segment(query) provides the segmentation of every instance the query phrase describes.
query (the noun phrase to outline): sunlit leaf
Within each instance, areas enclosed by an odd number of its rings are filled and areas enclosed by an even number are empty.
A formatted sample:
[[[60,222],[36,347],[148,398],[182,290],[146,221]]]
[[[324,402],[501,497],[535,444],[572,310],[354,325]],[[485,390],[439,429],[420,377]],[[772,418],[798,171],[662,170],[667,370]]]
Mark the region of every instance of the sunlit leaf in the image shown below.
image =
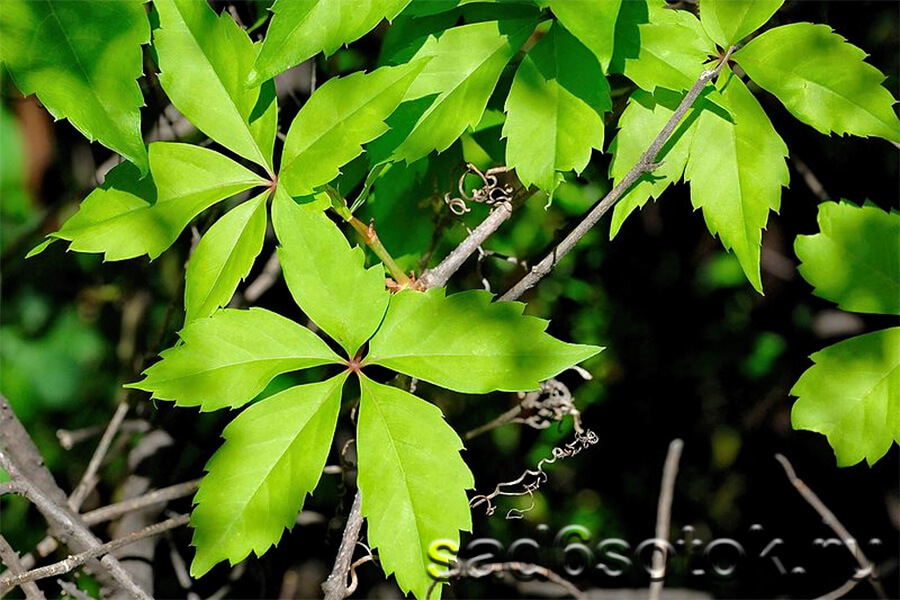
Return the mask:
[[[477,290],[446,296],[443,287],[424,292],[402,291],[393,296],[383,323],[371,341],[366,362],[374,363],[453,390],[470,393],[485,393],[496,390],[514,391],[538,389],[540,382],[600,352],[602,347],[564,343],[545,333],[548,322],[539,318],[523,315],[524,304],[516,302],[491,303],[492,296],[488,292]]]
[[[502,134],[507,137],[506,164],[515,169],[518,177],[525,186],[534,185],[551,194],[561,178],[560,172],[574,170],[579,174],[590,160],[592,149],[602,149],[604,136],[603,114],[612,108],[608,84],[598,61],[581,43],[559,25],[553,25],[549,32],[531,49],[518,68],[505,106],[507,117]]]
[[[185,275],[185,322],[209,316],[220,307],[228,304],[239,284],[248,274],[263,245],[267,224],[265,199],[268,193],[264,193],[254,199],[238,206],[221,218],[204,234],[190,258]]]
[[[700,7],[700,17],[704,29],[711,39],[724,49],[735,44],[767,22],[781,6],[785,0],[704,0]]]
[[[343,45],[359,39],[384,19],[392,20],[411,0],[277,0],[271,8],[273,16],[254,68],[249,74],[250,84],[255,85],[280,73],[310,58],[320,52],[330,55]]]
[[[274,227],[280,244],[279,254],[285,279],[297,304],[319,327],[343,346],[351,358],[359,348],[375,331],[380,324],[390,296],[386,290],[383,266],[378,264],[368,269],[364,268],[364,253],[360,247],[352,248],[336,225],[318,208],[298,205],[282,190],[276,193],[272,210]]]
[[[154,44],[159,57],[159,81],[175,107],[205,134],[241,156],[271,170],[276,105],[272,89],[249,88],[245,85],[247,76],[256,58],[258,49],[226,11],[218,17],[205,1],[185,0],[155,0],[154,5],[159,13],[160,27],[154,34]]]
[[[394,574],[401,589],[423,600],[434,581],[427,573],[429,545],[438,540],[459,541],[459,530],[471,530],[471,516],[465,490],[474,487],[474,479],[458,452],[464,447],[458,436],[444,420],[438,408],[400,389],[379,384],[362,375],[360,379],[361,396],[358,425],[358,481],[362,497],[362,513],[367,521],[368,542],[378,550],[379,561],[386,575]],[[440,598],[440,583],[428,598]]]
[[[853,465],[864,459],[871,465],[885,455],[895,441],[900,443],[900,329],[896,327],[855,337],[825,348],[811,356],[815,364],[804,373],[791,390],[791,394],[798,397],[792,411],[793,428],[813,431],[824,434],[834,449],[838,464],[843,467]]]
[[[621,0],[549,0],[548,5],[561,24],[595,54],[605,72],[608,67],[613,53],[615,27],[621,4]]]
[[[316,487],[328,456],[340,407],[341,389],[346,377],[346,372],[323,382],[293,387],[257,403],[244,410],[224,431],[225,442],[206,465],[207,474],[203,479],[194,500],[195,506],[191,516],[191,525],[194,529],[192,544],[198,549],[190,569],[194,577],[202,577],[214,564],[227,559],[233,565],[247,557],[251,551],[260,556],[279,540],[284,530],[293,528],[306,496]]]
[[[782,186],[789,184],[789,174],[785,160],[788,150],[756,99],[739,78],[725,68],[721,76],[726,82],[722,95],[731,114],[732,122],[711,110],[703,111],[698,118],[685,171],[685,179],[690,181],[692,205],[701,209],[710,233],[718,235],[724,247],[734,251],[748,279],[757,291],[762,292],[760,269],[761,231],[765,228],[770,210],[779,211]]]
[[[340,173],[340,168],[362,153],[362,144],[371,141],[388,130],[385,120],[403,99],[411,83],[424,66],[426,61],[396,67],[382,67],[368,74],[360,72],[341,78],[330,79],[312,95],[297,115],[290,127],[285,142],[279,183],[293,196],[310,195],[316,187],[327,184]]]
[[[851,134],[858,136],[874,136],[900,143],[900,123],[894,110],[895,98],[882,84],[885,77],[879,70],[865,62],[866,52],[848,42],[825,25],[794,23],[766,31],[733,55],[734,59],[758,85],[775,95],[795,117],[823,133]]]
[[[534,21],[491,21],[471,24],[447,30],[438,38],[430,37],[415,55],[413,60],[426,57],[432,58],[407,91],[406,101],[436,95],[431,103],[418,118],[406,137],[394,151],[393,158],[411,163],[436,150],[440,152],[448,148],[466,129],[478,123],[503,69],[534,28]]]
[[[180,333],[182,343],[161,353],[161,360],[144,371],[145,379],[126,386],[151,392],[155,398],[175,401],[178,406],[198,406],[204,411],[241,406],[258,395],[277,374],[340,361],[319,336],[304,327],[275,313],[259,308],[245,310],[225,309],[208,318],[191,321]]]

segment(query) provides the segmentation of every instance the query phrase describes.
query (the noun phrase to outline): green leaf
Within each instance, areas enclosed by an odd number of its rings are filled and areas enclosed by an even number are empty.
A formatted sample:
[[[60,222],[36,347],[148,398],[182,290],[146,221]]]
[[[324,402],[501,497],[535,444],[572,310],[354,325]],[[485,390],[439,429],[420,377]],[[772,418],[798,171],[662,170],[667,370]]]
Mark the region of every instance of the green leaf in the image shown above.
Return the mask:
[[[658,86],[675,91],[685,91],[691,88],[705,68],[704,63],[716,53],[714,44],[705,33],[699,21],[689,12],[667,8],[665,1],[651,0],[648,4],[649,23],[639,25],[639,38],[626,40],[631,44],[638,43],[639,47],[633,51],[625,51],[624,74],[645,91],[654,91]]]
[[[887,453],[894,441],[900,443],[900,329],[896,327],[855,337],[825,348],[811,356],[815,364],[804,373],[789,393],[799,397],[792,410],[793,428],[813,431],[824,434],[833,448],[839,466],[851,466],[865,459],[871,466]]]
[[[21,92],[26,95],[34,93],[56,119],[66,118],[91,141],[96,140],[135,163],[143,176],[148,171],[147,152],[142,140],[139,110],[144,101],[137,80],[143,73],[142,45],[150,41],[150,29],[143,0],[119,0],[103,2],[74,2],[58,0],[3,0],[0,4],[0,28],[3,32],[3,60]]]
[[[154,0],[162,26],[154,33],[154,43],[159,57],[160,83],[176,108],[205,134],[241,156],[272,171],[272,151],[275,130],[276,104],[271,90],[267,93],[259,88],[246,88],[245,81],[259,51],[247,35],[226,12],[217,17],[206,1],[184,0]],[[261,95],[265,105],[258,107]]]
[[[343,45],[354,41],[370,31],[384,19],[391,21],[411,0],[277,0],[270,10],[274,13],[254,68],[249,74],[250,85],[255,85],[280,73],[310,58],[320,52],[330,55]]]
[[[71,241],[70,250],[82,252],[103,252],[105,261],[123,260],[147,254],[153,260],[166,250],[194,217],[217,202],[266,182],[248,170],[215,151],[188,144],[157,142],[150,145],[149,158],[152,176],[141,179],[139,171],[128,163],[123,163],[110,171],[101,187],[95,189],[81,204],[78,212],[66,221],[62,228],[47,237]],[[28,254],[33,256],[47,247],[43,244]]]
[[[185,279],[185,322],[210,316],[220,307],[227,305],[241,281],[245,279],[264,243],[267,222],[266,213],[266,199],[268,191],[253,199],[238,206],[221,218],[204,234],[188,262]]]
[[[610,144],[609,151],[612,155],[609,174],[616,186],[637,163],[674,113],[683,98],[681,94],[658,88],[654,95],[637,89],[630,97],[626,108],[619,120],[619,133]],[[680,180],[684,171],[690,146],[694,135],[694,123],[706,102],[698,100],[663,146],[656,158],[661,165],[650,173],[644,173],[622,198],[616,203],[610,225],[610,240],[615,237],[627,217],[637,208],[642,208],[651,197],[656,200],[670,184]]]
[[[279,180],[292,196],[309,195],[318,187],[328,183],[340,173],[340,168],[362,153],[361,145],[374,139],[390,129],[384,121],[396,108],[403,99],[410,85],[425,65],[423,60],[419,62],[397,67],[382,67],[368,74],[360,72],[341,78],[330,79],[312,95],[294,119],[286,137]]]
[[[895,101],[891,93],[881,85],[885,78],[879,70],[864,61],[865,53],[826,26],[806,23],[796,23],[767,30],[734,54],[733,58],[759,86],[774,94],[794,116],[822,133],[852,134],[858,136],[874,136],[900,143],[900,123],[893,107]]]
[[[452,390],[468,393],[485,393],[496,390],[521,391],[537,389],[541,382],[598,353],[603,349],[595,346],[570,344],[562,342],[545,333],[548,321],[522,314],[525,305],[517,302],[503,302],[491,303],[492,295],[486,291],[476,290],[445,296],[444,288],[435,288],[426,292],[402,291],[393,296],[383,323],[370,343],[370,352],[365,362],[377,364]]]
[[[533,30],[535,23],[530,20],[492,21],[471,24],[447,30],[438,38],[430,37],[412,59],[432,57],[407,92],[406,100],[413,100],[437,94],[433,101],[420,116],[406,138],[394,151],[393,158],[411,163],[434,151],[443,152],[469,127],[475,126],[480,120],[489,99],[505,66]]]
[[[516,170],[517,176],[526,187],[534,184],[551,195],[562,176],[557,173],[573,170],[580,174],[590,159],[592,149],[602,149],[604,137],[603,114],[611,109],[609,86],[598,61],[581,43],[556,23],[529,52],[518,68],[505,105],[507,117],[502,134],[509,139],[506,149],[506,164]]]
[[[818,220],[820,234],[796,237],[794,250],[802,263],[799,270],[804,279],[815,287],[815,295],[834,302],[843,310],[864,313],[900,315],[900,212],[887,213],[873,205],[860,207],[846,203],[825,202],[819,205]]]
[[[444,420],[438,408],[400,389],[379,384],[361,375],[360,380],[361,395],[358,428],[358,481],[362,499],[362,513],[367,521],[367,534],[370,545],[378,549],[379,560],[386,575],[394,573],[401,590],[423,600],[434,581],[426,571],[429,564],[428,547],[437,540],[459,541],[459,530],[471,530],[471,515],[465,490],[474,487],[474,479],[459,453],[464,444]],[[441,583],[436,590],[429,598],[440,598]]]
[[[700,16],[704,31],[724,50],[735,44],[767,22],[783,4],[784,0],[704,0],[700,8]]]
[[[621,0],[607,0],[599,2],[595,0],[550,0],[548,4],[553,13],[561,24],[588,48],[592,51],[599,61],[604,71],[608,69],[613,52],[615,27],[621,4]]]
[[[284,530],[292,528],[307,496],[316,487],[327,459],[340,407],[341,389],[347,375],[343,373],[324,382],[293,387],[254,404],[242,412],[224,431],[225,442],[206,465],[207,472],[194,499],[195,505],[190,521],[194,531],[192,543],[197,549],[191,568],[191,576],[200,577],[217,563],[227,559],[233,565],[247,557],[252,550],[259,557],[279,540]]]
[[[694,208],[702,208],[705,221],[712,235],[718,234],[725,248],[733,250],[750,282],[758,292],[762,292],[759,257],[761,241],[761,231],[766,225],[769,210],[779,211],[782,186],[788,186],[789,174],[785,160],[788,150],[755,98],[739,78],[724,67],[721,76],[726,83],[722,95],[733,118],[733,124],[712,111],[703,111],[698,118],[685,171],[685,179],[691,182],[691,198]]]
[[[241,406],[258,395],[277,374],[341,361],[316,334],[286,318],[261,308],[252,308],[248,310],[225,309],[208,318],[191,321],[180,333],[182,344],[164,351],[160,355],[162,359],[144,371],[145,379],[126,386],[151,392],[155,398],[175,401],[178,406],[198,406],[204,411]]]
[[[364,268],[364,251],[358,247],[352,249],[343,234],[329,218],[318,209],[298,205],[279,187],[274,200],[272,210],[273,224],[280,244],[279,255],[285,279],[298,306],[326,333],[334,339],[353,357],[358,349],[377,329],[385,313],[389,299],[382,265],[378,264],[368,269]]]

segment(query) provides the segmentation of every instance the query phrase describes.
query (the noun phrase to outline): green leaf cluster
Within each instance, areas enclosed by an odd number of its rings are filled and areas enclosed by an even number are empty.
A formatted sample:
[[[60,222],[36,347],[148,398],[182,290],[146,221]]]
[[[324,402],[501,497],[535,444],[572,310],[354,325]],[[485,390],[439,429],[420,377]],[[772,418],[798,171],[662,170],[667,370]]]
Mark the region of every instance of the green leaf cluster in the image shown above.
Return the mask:
[[[614,238],[627,216],[683,176],[691,185],[692,206],[701,209],[710,232],[719,237],[725,248],[734,251],[750,283],[762,292],[759,260],[762,230],[766,227],[769,210],[779,211],[782,186],[788,186],[787,148],[745,83],[727,65],[721,72],[715,89],[707,90],[657,157],[664,164],[652,173],[643,175],[615,207],[610,235]],[[822,132],[880,137],[895,142],[900,141],[900,128],[890,92],[881,85],[885,76],[863,61],[865,54],[823,25],[798,23],[771,28],[747,42],[730,57],[758,86],[776,96],[794,116]],[[622,180],[674,111],[678,97],[671,94],[686,91],[698,77],[708,57],[716,57],[746,39],[769,20],[781,6],[781,0],[703,0],[699,20],[686,11],[674,11],[662,2],[649,1],[646,22],[637,23],[638,35],[623,36],[623,43],[632,45],[622,62],[624,73],[642,88],[631,96],[610,149],[614,155],[609,172],[615,183]]]
[[[225,443],[209,462],[192,517],[197,551],[191,573],[200,576],[221,560],[240,561],[252,551],[261,554],[292,525],[307,493],[313,492],[328,455],[347,374],[359,373],[361,393],[358,423],[359,483],[371,543],[377,547],[386,574],[394,573],[402,589],[423,599],[431,581],[426,572],[428,546],[437,539],[458,540],[459,532],[471,526],[465,490],[473,486],[472,476],[459,455],[463,445],[435,407],[400,389],[375,382],[363,373],[368,366],[382,366],[459,392],[484,393],[496,390],[533,390],[542,381],[598,353],[601,348],[563,343],[544,333],[548,322],[522,314],[521,303],[493,303],[488,292],[472,291],[447,296],[444,290],[386,292],[380,267],[364,268],[362,250],[351,247],[335,225],[313,204],[299,205],[285,193],[276,193],[272,214],[286,280],[297,305],[344,353],[343,359],[311,330],[265,309],[226,309],[188,323],[180,335],[182,343],[166,351],[134,387],[181,406],[198,406],[203,411],[247,405],[278,374],[325,364],[342,366],[345,371],[320,383],[296,386],[250,405],[225,429]]]
[[[883,457],[894,442],[900,443],[900,326],[849,338],[811,355],[814,364],[798,380],[790,392],[798,398],[792,410],[792,423],[794,427],[824,434],[833,448],[840,467],[853,465],[865,459],[870,466]],[[799,273],[813,286],[816,295],[835,303],[845,311],[900,315],[900,212],[887,213],[872,205],[858,206],[844,202],[826,202],[819,206],[818,220],[820,233],[798,237],[795,242],[795,252],[802,262]]]

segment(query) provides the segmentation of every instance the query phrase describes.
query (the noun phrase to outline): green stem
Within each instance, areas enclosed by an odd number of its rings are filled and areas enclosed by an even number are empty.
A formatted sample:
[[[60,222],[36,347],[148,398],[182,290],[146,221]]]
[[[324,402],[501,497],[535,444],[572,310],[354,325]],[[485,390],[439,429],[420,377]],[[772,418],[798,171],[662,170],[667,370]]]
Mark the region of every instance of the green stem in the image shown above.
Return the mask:
[[[409,286],[412,282],[399,265],[394,260],[390,254],[380,241],[374,228],[374,222],[368,226],[351,214],[349,219],[345,219],[359,234],[367,245],[384,264],[391,274],[393,278],[399,285],[404,287]]]

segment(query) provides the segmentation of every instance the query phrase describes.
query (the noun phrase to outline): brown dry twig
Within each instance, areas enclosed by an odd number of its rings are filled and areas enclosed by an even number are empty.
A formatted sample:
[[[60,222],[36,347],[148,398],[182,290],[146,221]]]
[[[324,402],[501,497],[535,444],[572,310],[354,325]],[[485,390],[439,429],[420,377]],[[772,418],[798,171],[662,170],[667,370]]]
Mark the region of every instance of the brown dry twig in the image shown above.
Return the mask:
[[[874,565],[866,556],[855,539],[812,489],[807,486],[797,475],[790,461],[783,455],[779,453],[774,456],[783,468],[790,482],[805,500],[821,517],[824,523],[832,529],[853,557],[861,567],[850,581],[868,579],[879,597],[888,598],[878,578],[878,574]],[[850,583],[847,582],[832,594],[840,591]],[[853,583],[847,590],[851,589],[857,584]]]

